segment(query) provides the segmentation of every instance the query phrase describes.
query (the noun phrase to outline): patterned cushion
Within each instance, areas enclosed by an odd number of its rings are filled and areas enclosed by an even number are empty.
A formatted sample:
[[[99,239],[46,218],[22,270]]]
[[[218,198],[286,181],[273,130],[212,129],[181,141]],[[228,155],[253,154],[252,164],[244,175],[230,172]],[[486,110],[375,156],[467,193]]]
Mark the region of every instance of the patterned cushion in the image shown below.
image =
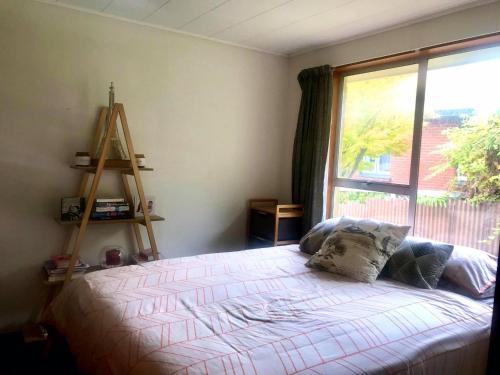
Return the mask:
[[[326,239],[320,249],[305,265],[315,267],[330,272],[350,277],[358,281],[371,282],[375,281],[386,262],[403,240],[410,227],[397,225],[369,220],[357,220],[346,218],[342,218],[331,234]]]
[[[403,242],[395,253],[388,261],[383,271],[383,275],[404,283],[425,289],[435,289],[443,273],[445,266],[453,250],[453,246],[448,244],[432,242],[424,240],[408,237]]]
[[[324,241],[333,230],[340,220],[340,218],[333,218],[325,221],[321,222],[316,225],[305,235],[304,235],[300,241],[300,250],[304,252],[312,255],[316,253],[321,247]]]

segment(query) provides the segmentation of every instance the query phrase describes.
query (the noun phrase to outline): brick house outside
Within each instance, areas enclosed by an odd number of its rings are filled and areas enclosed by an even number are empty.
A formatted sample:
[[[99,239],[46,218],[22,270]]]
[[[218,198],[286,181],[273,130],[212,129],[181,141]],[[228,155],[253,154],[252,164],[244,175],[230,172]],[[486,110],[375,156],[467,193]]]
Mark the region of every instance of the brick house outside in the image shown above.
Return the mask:
[[[419,190],[423,190],[439,192],[448,191],[449,185],[456,175],[456,171],[450,168],[443,172],[432,177],[433,167],[440,165],[446,162],[445,158],[438,153],[439,147],[447,143],[448,139],[445,132],[448,129],[460,126],[468,116],[472,115],[472,110],[467,108],[463,109],[445,110],[437,111],[438,116],[433,118],[426,119],[423,125],[422,134],[418,186]],[[411,147],[406,154],[397,156],[391,155],[385,155],[379,158],[370,160],[374,165],[373,170],[362,171],[356,175],[357,178],[373,178],[399,184],[406,184],[409,182],[411,155]]]

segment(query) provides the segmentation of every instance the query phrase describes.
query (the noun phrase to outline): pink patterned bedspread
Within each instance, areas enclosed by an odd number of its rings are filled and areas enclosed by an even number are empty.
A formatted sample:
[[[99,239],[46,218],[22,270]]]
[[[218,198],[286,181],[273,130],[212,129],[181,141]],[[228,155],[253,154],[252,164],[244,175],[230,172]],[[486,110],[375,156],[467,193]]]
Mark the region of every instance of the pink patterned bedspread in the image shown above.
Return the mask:
[[[492,309],[485,304],[445,291],[416,289],[399,283],[381,280],[369,285],[305,267],[306,255],[299,252],[297,246],[288,246],[227,253],[219,253],[165,260],[92,273],[74,282],[60,294],[51,307],[52,321],[65,336],[82,369],[91,374],[235,374],[249,375],[300,374],[483,374],[485,369]]]

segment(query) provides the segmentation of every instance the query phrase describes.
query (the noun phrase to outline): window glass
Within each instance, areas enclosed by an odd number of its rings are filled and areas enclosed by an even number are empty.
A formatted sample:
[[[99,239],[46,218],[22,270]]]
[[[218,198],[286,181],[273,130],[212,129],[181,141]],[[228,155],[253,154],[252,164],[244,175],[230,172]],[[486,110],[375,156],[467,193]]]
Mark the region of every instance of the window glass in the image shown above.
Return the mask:
[[[372,219],[403,225],[408,225],[408,216],[409,200],[408,196],[371,191],[336,187],[334,194],[334,217],[343,216],[348,216],[357,218]]]
[[[455,244],[479,248],[492,253],[498,253],[500,225],[500,205],[499,201],[500,173],[500,47],[499,47],[429,59],[420,155],[417,208],[415,223],[415,233],[422,236]]]
[[[399,184],[408,184],[410,167],[416,92],[418,73],[418,65],[409,65],[402,67],[387,69],[361,74],[357,74],[345,77],[343,84],[343,99],[342,103],[340,149],[338,165],[338,176],[349,179],[388,182]]]

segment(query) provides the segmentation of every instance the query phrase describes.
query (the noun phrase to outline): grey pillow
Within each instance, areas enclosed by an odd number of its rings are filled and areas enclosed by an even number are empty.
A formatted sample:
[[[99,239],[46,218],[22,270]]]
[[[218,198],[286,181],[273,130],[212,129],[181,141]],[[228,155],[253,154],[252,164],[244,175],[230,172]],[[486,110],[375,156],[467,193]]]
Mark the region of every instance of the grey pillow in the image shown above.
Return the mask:
[[[326,239],[318,252],[313,255],[306,264],[307,266],[346,276],[359,281],[368,282],[374,282],[387,261],[396,250],[406,235],[410,227],[397,225],[370,220],[355,220],[347,218],[342,218],[333,231]]]
[[[398,249],[387,262],[381,275],[383,275],[398,281],[424,289],[435,289],[442,275],[446,264],[453,250],[453,246],[448,244],[433,242],[411,237],[407,237],[401,244]]]
[[[312,255],[316,253],[321,247],[323,243],[328,236],[333,231],[340,220],[340,218],[332,218],[319,223],[312,228],[308,233],[304,235],[300,241],[299,247],[301,251]]]

